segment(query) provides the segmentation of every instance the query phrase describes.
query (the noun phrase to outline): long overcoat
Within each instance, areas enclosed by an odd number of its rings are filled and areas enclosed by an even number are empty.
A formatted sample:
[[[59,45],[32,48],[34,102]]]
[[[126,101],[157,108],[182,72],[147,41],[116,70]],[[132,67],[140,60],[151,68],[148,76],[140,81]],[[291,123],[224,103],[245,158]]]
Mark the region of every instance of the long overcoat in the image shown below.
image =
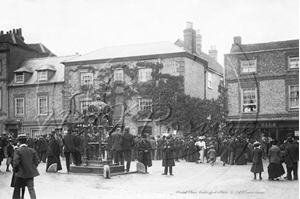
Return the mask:
[[[174,151],[175,153],[176,149],[175,145],[173,141],[167,141],[163,144],[162,155],[162,166],[164,167],[168,167],[175,166],[174,155]]]
[[[139,155],[139,162],[143,163],[146,166],[151,167],[152,165],[151,150],[151,148],[152,150],[151,145],[149,141],[145,139],[143,139],[138,143],[138,147],[137,147]]]

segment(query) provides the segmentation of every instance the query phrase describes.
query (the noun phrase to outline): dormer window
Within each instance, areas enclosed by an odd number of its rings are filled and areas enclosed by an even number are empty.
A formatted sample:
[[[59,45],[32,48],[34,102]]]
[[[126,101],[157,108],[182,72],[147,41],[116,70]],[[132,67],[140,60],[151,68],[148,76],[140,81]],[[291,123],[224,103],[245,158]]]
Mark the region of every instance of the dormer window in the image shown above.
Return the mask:
[[[15,83],[24,83],[24,73],[22,72],[19,72],[15,73]]]
[[[47,71],[38,71],[37,76],[38,74],[38,81],[47,81]]]

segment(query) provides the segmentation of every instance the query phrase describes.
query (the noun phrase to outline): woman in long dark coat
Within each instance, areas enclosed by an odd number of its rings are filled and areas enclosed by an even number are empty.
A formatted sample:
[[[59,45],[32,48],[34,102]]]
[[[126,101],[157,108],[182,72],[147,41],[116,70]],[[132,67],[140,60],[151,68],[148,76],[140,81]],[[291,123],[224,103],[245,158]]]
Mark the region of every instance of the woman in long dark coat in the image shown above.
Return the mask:
[[[254,144],[254,148],[252,152],[252,156],[253,158],[252,163],[251,172],[254,173],[254,179],[256,179],[256,174],[259,173],[259,178],[261,181],[262,177],[261,174],[264,170],[263,169],[263,165],[262,160],[264,157],[262,149],[260,148],[260,144],[259,142],[255,142]]]
[[[50,139],[48,144],[47,155],[47,162],[46,171],[48,171],[48,169],[52,164],[57,163],[57,169],[56,171],[62,170],[62,168],[60,160],[60,147],[59,142],[56,140],[55,135],[55,131],[51,132]]]
[[[246,161],[245,155],[247,152],[247,142],[241,138],[239,137],[236,143],[236,158],[235,163],[238,165],[243,165],[247,164],[247,159]]]
[[[174,144],[174,140],[173,140],[171,135],[168,135],[166,141],[165,143],[164,141],[162,152],[162,165],[164,168],[164,173],[161,175],[167,175],[168,171],[168,167],[169,169],[169,174],[173,176],[172,167],[175,166],[174,155],[175,150],[176,152],[176,148]]]
[[[138,144],[138,148],[137,146],[138,152],[138,161],[144,164],[145,168],[145,173],[147,173],[148,175],[147,168],[152,166],[151,151],[151,145],[149,141],[147,139],[147,135],[143,133],[141,141]]]
[[[278,146],[277,145],[278,141],[276,140],[275,140],[271,142],[272,146],[269,150],[268,157],[269,157],[269,161],[268,170],[269,180],[273,180],[282,176],[285,172],[283,167],[281,163],[281,152]]]

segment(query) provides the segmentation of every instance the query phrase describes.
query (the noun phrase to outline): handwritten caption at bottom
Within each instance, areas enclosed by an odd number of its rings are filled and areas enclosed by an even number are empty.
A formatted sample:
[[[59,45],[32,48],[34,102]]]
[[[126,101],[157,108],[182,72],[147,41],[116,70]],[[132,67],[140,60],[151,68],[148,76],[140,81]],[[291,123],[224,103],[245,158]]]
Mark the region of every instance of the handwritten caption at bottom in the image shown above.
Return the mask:
[[[216,194],[263,194],[266,192],[261,191],[257,191],[241,190],[201,190],[197,191],[193,190],[184,190],[182,191],[176,191],[176,193],[183,194],[209,194],[207,195]]]

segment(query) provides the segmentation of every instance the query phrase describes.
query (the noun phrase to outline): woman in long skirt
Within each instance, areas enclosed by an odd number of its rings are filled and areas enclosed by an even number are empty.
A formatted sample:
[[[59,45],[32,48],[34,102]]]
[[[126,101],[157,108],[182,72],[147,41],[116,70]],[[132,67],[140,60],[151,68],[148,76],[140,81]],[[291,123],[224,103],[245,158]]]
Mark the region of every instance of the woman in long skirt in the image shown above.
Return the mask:
[[[142,137],[141,141],[138,143],[138,147],[137,147],[139,155],[138,161],[144,164],[145,168],[145,173],[148,174],[148,167],[150,167],[152,166],[151,151],[151,145],[149,141],[147,139],[147,134],[143,134]]]
[[[268,157],[269,157],[269,161],[268,170],[269,180],[275,180],[273,179],[279,180],[279,179],[285,172],[283,167],[281,163],[281,152],[278,146],[277,145],[278,142],[279,141],[275,140],[271,142],[272,146],[269,150]]]
[[[261,181],[262,177],[261,174],[264,170],[263,169],[263,165],[262,161],[263,157],[263,152],[261,148],[260,149],[260,144],[259,142],[255,142],[254,144],[254,148],[252,152],[252,158],[253,156],[252,163],[251,172],[254,173],[254,179],[256,179],[257,172],[259,174],[259,178]]]

